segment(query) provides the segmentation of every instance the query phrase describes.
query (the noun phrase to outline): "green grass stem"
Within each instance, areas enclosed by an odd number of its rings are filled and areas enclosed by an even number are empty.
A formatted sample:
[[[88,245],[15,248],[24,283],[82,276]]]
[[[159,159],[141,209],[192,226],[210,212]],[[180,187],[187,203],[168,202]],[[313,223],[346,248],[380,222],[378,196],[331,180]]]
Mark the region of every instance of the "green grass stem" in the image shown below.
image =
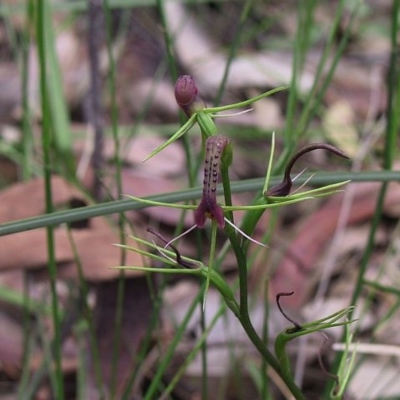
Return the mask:
[[[397,38],[399,30],[399,25],[398,17],[400,9],[400,0],[394,0],[392,8],[391,35],[391,54],[389,70],[387,82],[388,92],[387,122],[386,124],[385,143],[383,165],[386,173],[393,172],[399,176],[399,172],[392,171],[394,155],[397,148],[395,144],[397,140],[398,122],[398,110],[393,107],[400,100],[400,63],[399,63]],[[383,204],[388,190],[388,182],[383,182],[377,200],[374,214],[371,223],[366,246],[365,246],[359,268],[356,282],[350,302],[350,305],[355,306],[359,299],[364,285],[366,274],[373,251],[374,247],[377,230],[382,217]],[[338,353],[332,368],[334,372],[339,367],[342,354]],[[325,392],[326,396],[332,390],[332,383],[330,382],[326,385]],[[353,312],[348,315],[351,320]],[[342,339],[344,342],[345,338],[343,335]]]
[[[118,213],[131,210],[140,210],[149,207],[149,206],[139,202],[135,202],[129,199],[112,201],[71,210],[65,210],[25,219],[0,224],[0,237],[6,235],[39,228],[73,222],[90,218]],[[353,182],[400,182],[400,171],[367,171],[357,173],[350,172],[330,173],[320,173],[312,178],[310,183],[317,185],[336,183],[345,180],[350,180]],[[155,195],[147,197],[145,199],[169,203],[182,202],[201,198],[202,191],[202,187],[195,187],[195,188]],[[232,193],[238,193],[252,191],[258,191],[264,184],[265,178],[256,178],[231,183]],[[299,185],[310,177],[310,174],[305,174],[296,181]],[[273,185],[281,181],[281,177],[272,177],[269,184]],[[222,187],[220,184],[217,189],[219,195],[222,193]]]
[[[53,207],[51,185],[51,165],[52,145],[53,141],[51,129],[51,120],[48,93],[47,76],[47,52],[48,42],[46,34],[47,18],[47,1],[37,1],[37,14],[36,27],[37,43],[39,55],[40,77],[40,86],[42,117],[42,144],[44,163],[45,194],[46,212],[50,215],[53,211]],[[54,330],[53,348],[54,352],[52,359],[54,356],[55,371],[54,396],[60,400],[64,399],[64,388],[63,373],[61,367],[62,354],[61,353],[62,346],[61,337],[61,326],[56,285],[57,274],[55,257],[54,226],[49,226],[46,228],[47,234],[48,270],[50,280],[52,313],[52,319]],[[48,367],[52,370],[53,359]]]

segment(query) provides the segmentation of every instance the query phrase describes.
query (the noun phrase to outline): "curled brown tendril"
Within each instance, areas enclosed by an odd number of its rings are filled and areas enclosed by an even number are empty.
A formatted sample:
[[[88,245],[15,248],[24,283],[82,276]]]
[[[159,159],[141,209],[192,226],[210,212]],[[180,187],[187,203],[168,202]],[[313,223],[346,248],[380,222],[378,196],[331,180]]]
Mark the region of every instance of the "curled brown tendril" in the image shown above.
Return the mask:
[[[294,332],[296,332],[301,330],[302,328],[302,326],[287,315],[283,310],[283,309],[280,304],[280,298],[282,297],[286,297],[291,296],[295,293],[293,291],[291,292],[282,292],[277,294],[276,296],[276,300],[278,308],[282,315],[290,322],[294,325],[294,328],[289,331]]]
[[[266,191],[264,194],[267,197],[272,196],[281,197],[289,195],[292,187],[291,171],[294,165],[299,158],[305,154],[312,151],[317,150],[326,150],[333,153],[338,156],[346,159],[350,158],[343,152],[334,146],[324,143],[311,143],[298,151],[290,160],[285,170],[284,175],[282,182]]]
[[[196,266],[196,264],[186,261],[183,259],[180,253],[175,246],[167,241],[160,233],[156,231],[151,228],[147,228],[146,231],[154,235],[159,239],[166,245],[168,244],[168,245],[174,252],[176,256],[176,263],[186,268],[192,268]]]

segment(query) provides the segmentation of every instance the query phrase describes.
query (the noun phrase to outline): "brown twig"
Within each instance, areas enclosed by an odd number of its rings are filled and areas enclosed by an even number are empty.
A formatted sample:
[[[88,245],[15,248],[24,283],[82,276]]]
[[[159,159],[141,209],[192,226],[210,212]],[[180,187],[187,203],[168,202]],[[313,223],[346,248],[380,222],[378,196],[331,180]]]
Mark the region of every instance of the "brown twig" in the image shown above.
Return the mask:
[[[94,173],[93,184],[93,195],[96,200],[101,200],[101,191],[102,187],[101,178],[101,172],[104,164],[103,155],[103,108],[101,102],[101,80],[99,54],[101,43],[103,42],[105,29],[104,24],[104,17],[102,5],[102,0],[89,0],[88,17],[88,48],[90,72],[90,82],[88,116],[89,123],[94,132],[94,148],[92,158],[92,165]]]

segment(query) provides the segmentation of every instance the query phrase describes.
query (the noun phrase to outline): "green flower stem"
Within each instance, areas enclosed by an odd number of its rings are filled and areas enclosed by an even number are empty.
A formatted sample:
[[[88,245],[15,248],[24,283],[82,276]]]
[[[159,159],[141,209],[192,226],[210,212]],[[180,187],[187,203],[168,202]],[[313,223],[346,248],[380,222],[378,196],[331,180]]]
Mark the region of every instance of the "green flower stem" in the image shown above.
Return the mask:
[[[243,34],[244,27],[247,26],[249,14],[253,8],[254,0],[247,0],[244,4],[241,12],[238,26],[236,27],[236,31],[230,46],[229,47],[229,51],[225,66],[224,72],[216,97],[215,95],[214,105],[218,105],[220,103],[223,94],[225,90],[232,62],[236,56],[239,46],[241,43],[241,39],[244,35]]]
[[[306,130],[313,114],[320,103],[325,91],[323,91],[321,97],[321,92],[318,92],[321,81],[322,73],[327,70],[327,65],[326,65],[330,58],[329,56],[332,51],[336,39],[343,19],[343,12],[345,7],[345,1],[340,0],[336,8],[336,12],[330,29],[328,37],[318,64],[314,79],[313,85],[305,102],[298,124],[300,136],[302,136]],[[345,29],[351,31],[349,25],[348,25]]]
[[[342,309],[326,317],[313,321],[304,324],[300,327],[296,327],[286,329],[278,335],[275,341],[275,353],[283,370],[286,374],[290,375],[290,362],[286,350],[286,346],[288,342],[301,336],[335,327],[348,325],[354,322],[354,320],[339,321],[353,311],[353,307],[347,307],[349,308]]]
[[[301,391],[296,385],[292,376],[284,371],[277,360],[264,344],[255,330],[249,317],[248,298],[247,260],[244,250],[241,246],[235,230],[230,224],[226,224],[224,230],[228,237],[234,251],[238,267],[239,275],[239,287],[240,295],[239,314],[236,315],[249,338],[267,363],[273,368],[285,383],[295,398],[299,400],[305,399]],[[221,176],[224,189],[224,193],[226,205],[232,205],[230,182],[228,171],[229,163],[221,163]],[[229,213],[227,217],[229,220]]]
[[[223,155],[221,166],[221,179],[223,184],[225,205],[232,207],[232,194],[229,176],[229,167],[232,162],[232,153],[231,144],[229,144]],[[229,210],[230,211],[225,211],[225,216],[230,222],[234,223],[233,212]]]
[[[161,0],[156,0],[156,4],[161,21],[162,29],[164,35],[164,39],[166,51],[167,61],[171,75],[173,81],[176,81],[178,77],[178,69],[176,60],[177,60],[176,56],[174,53],[174,45],[173,38],[170,33],[167,22],[167,19],[165,11],[165,2]],[[185,135],[182,139],[183,148],[185,155],[186,165],[188,173],[188,181],[189,187],[193,187],[195,180],[195,174],[193,168],[193,158],[191,152],[190,144],[188,139]],[[184,121],[185,117],[184,117],[183,113],[179,113],[180,122],[182,126],[185,125]]]
[[[204,139],[217,134],[217,129],[211,117],[208,113],[200,112],[197,115],[197,122],[199,125]]]
[[[252,236],[256,226],[258,222],[265,210],[266,209],[255,209],[246,213],[244,218],[242,224],[241,228],[247,235]],[[265,205],[265,199],[261,194],[253,204],[254,206],[258,206]],[[246,254],[249,247],[250,241],[245,241],[243,245],[243,250]]]
[[[239,272],[240,303],[240,316],[249,314],[248,306],[247,291],[248,284],[247,279],[247,261],[244,253],[241,247],[235,229],[229,224],[225,224],[225,231],[231,243],[237,261]],[[224,190],[225,203],[229,206],[232,206],[231,190],[228,170],[230,165],[227,163],[221,163],[221,177]],[[232,212],[228,215],[228,219],[233,222]]]
[[[207,295],[210,283],[212,271],[213,271],[213,265],[215,257],[216,244],[217,236],[217,230],[218,226],[215,220],[213,218],[212,222],[211,241],[211,242],[209,259],[207,275],[205,289],[204,288],[203,307],[203,313],[205,310]]]
[[[281,334],[276,337],[274,345],[275,351],[276,356],[281,366],[283,371],[285,371],[285,373],[290,374],[291,369],[290,364],[289,358],[287,354],[286,347],[288,340],[285,336]]]
[[[384,173],[398,173],[398,171],[390,171],[393,167],[393,160],[394,152],[398,148],[394,145],[397,139],[397,131],[398,127],[392,125],[394,121],[398,121],[398,108],[393,108],[393,102],[399,102],[400,92],[400,80],[399,78],[400,66],[398,62],[398,46],[397,41],[399,26],[398,16],[400,9],[400,0],[395,0],[393,3],[391,27],[391,56],[387,83],[388,91],[387,122],[385,137],[384,160]],[[374,213],[371,224],[366,246],[361,260],[355,287],[351,299],[350,305],[356,305],[362,292],[365,277],[370,260],[374,247],[377,229],[382,217],[383,206],[389,184],[385,182],[380,189]],[[335,359],[332,367],[332,371],[337,371],[341,361],[342,353],[338,353]],[[325,395],[327,395],[332,391],[333,383],[329,381],[325,388]],[[342,343],[345,339],[345,333],[342,336]],[[353,317],[351,312],[349,318]]]
[[[123,192],[122,171],[121,144],[118,132],[118,112],[116,86],[116,65],[113,53],[112,42],[112,22],[111,11],[109,5],[109,0],[104,0],[103,5],[103,10],[105,19],[106,45],[109,64],[109,77],[108,82],[111,104],[111,119],[112,135],[114,146],[114,162],[116,170],[115,177],[117,190],[120,198]],[[120,358],[119,353],[121,339],[122,335],[123,313],[123,304],[125,293],[125,278],[124,271],[120,271],[116,293],[117,299],[117,303],[114,320],[114,329],[112,341],[111,373],[110,384],[110,393],[112,398],[115,394],[117,389],[117,378],[118,370],[117,366]],[[125,229],[126,217],[122,213],[118,215],[119,240],[121,244],[125,243]],[[120,255],[120,264],[126,264],[126,252],[122,247]],[[96,24],[97,17],[93,19],[93,24]]]
[[[47,66],[48,62],[47,57],[48,46],[45,27],[49,25],[48,15],[49,17],[48,5],[46,1],[37,1],[36,20],[36,24],[37,44],[39,57],[40,77],[41,110],[42,112],[42,144],[44,164],[45,197],[46,211],[50,215],[53,211],[53,205],[51,179],[51,172],[52,166],[51,162],[52,150],[54,139],[51,128],[51,118]],[[54,338],[52,344],[53,353],[50,358],[55,365],[54,372],[52,367],[49,366],[50,374],[50,378],[54,377],[53,392],[54,397],[61,400],[64,399],[64,379],[61,365],[62,357],[61,351],[62,347],[61,328],[61,322],[56,285],[57,274],[55,254],[55,249],[54,226],[48,226],[46,232],[48,264],[48,271],[50,279],[50,283],[52,314],[52,318],[54,333]]]
[[[281,378],[295,398],[295,399],[300,400],[305,400],[305,398],[301,391],[297,386],[294,381],[293,377],[288,373],[282,369],[279,363],[272,353],[267,348],[262,341],[255,330],[250,320],[249,315],[242,315],[241,313],[239,320],[246,333],[253,344],[261,355],[274,370]]]
[[[267,348],[262,341],[255,330],[249,316],[248,301],[247,294],[248,296],[247,266],[246,257],[240,245],[239,240],[234,229],[231,225],[227,224],[225,226],[225,231],[231,243],[237,262],[239,274],[239,287],[240,295],[239,314],[236,315],[249,338],[262,356],[267,362],[277,373],[280,376],[296,399],[304,399],[304,398],[300,390],[295,384],[292,377],[290,375],[284,374],[279,363],[272,353]]]
[[[202,110],[202,112],[215,114],[213,113],[216,113],[226,111],[239,108],[246,107],[264,98],[281,91],[287,90],[290,86],[280,86],[269,91],[261,94],[250,99],[240,102],[223,106],[213,107],[209,107]]]

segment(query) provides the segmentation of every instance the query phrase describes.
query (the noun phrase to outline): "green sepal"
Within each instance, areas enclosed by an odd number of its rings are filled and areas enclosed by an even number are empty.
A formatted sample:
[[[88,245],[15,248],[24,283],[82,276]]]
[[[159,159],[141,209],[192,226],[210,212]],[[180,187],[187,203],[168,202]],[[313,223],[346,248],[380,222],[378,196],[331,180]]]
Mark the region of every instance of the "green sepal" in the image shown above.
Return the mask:
[[[226,169],[229,168],[232,163],[233,159],[233,146],[231,141],[229,141],[227,145],[225,147],[222,153],[221,160],[221,169],[226,168]]]
[[[239,306],[235,298],[233,291],[222,276],[212,268],[209,268],[199,261],[188,257],[182,256],[183,260],[195,266],[194,268],[181,268],[174,259],[176,255],[174,252],[137,237],[129,235],[129,237],[135,241],[140,245],[144,245],[151,250],[155,250],[158,254],[147,250],[143,250],[138,247],[120,244],[115,244],[119,247],[147,257],[158,262],[162,262],[169,267],[157,268],[152,267],[130,266],[118,266],[113,268],[117,269],[132,270],[147,272],[173,274],[183,274],[200,276],[205,279],[209,279],[209,283],[217,289],[224,299],[227,305],[234,313],[237,317],[239,314]]]
[[[328,316],[318,320],[306,323],[297,327],[296,326],[288,328],[283,331],[276,337],[274,345],[275,349],[275,353],[283,369],[286,373],[290,373],[290,364],[286,349],[287,343],[292,340],[301,336],[333,327],[349,325],[356,320],[348,320],[336,322],[347,315],[355,307],[347,307],[336,312]]]
[[[197,118],[197,122],[199,125],[203,136],[206,138],[217,134],[217,129],[215,123],[214,123],[210,114],[202,112],[199,112],[196,114]]]
[[[196,114],[193,114],[188,120],[180,129],[176,132],[165,142],[150,153],[142,162],[145,162],[163,150],[172,143],[179,139],[182,136],[195,124],[196,120]]]

